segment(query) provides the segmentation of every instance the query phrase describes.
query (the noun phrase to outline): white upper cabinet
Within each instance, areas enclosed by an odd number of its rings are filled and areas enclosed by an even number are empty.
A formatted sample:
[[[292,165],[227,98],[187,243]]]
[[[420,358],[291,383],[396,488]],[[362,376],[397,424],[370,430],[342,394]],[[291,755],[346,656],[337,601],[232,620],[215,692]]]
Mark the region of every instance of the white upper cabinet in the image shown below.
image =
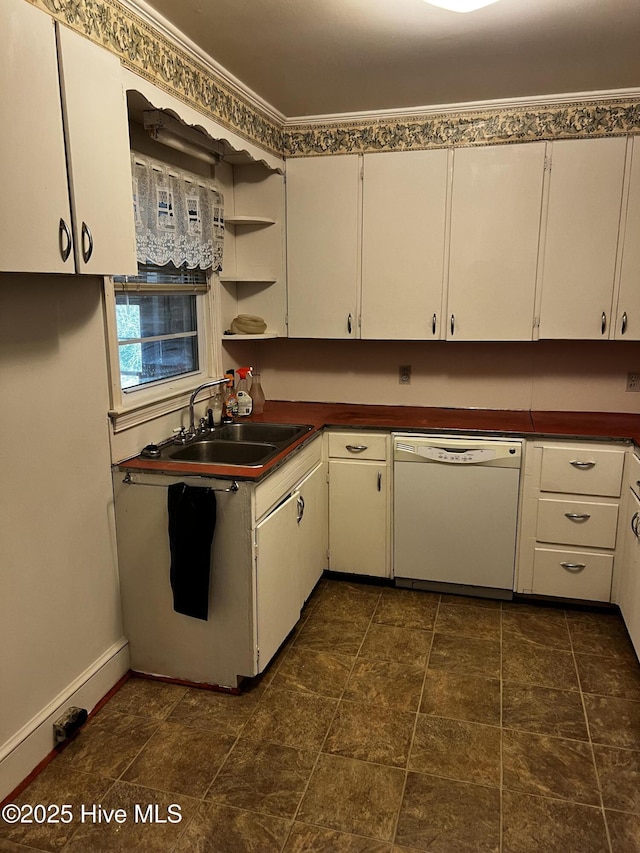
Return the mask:
[[[3,36],[3,49],[0,55],[0,85],[3,119],[3,202],[0,206],[0,270],[5,271],[46,272],[73,272],[70,204],[67,185],[64,140],[60,103],[54,24],[50,17],[26,2],[5,2],[0,5],[0,19]]]
[[[631,164],[630,162],[628,196],[622,248],[620,284],[617,306],[617,315],[611,336],[623,340],[640,340],[640,171],[640,138],[634,137],[630,144]]]
[[[74,242],[77,272],[105,275],[110,274],[136,274],[137,270],[128,123],[125,92],[120,77],[120,64],[117,57],[63,26],[58,28],[61,85],[75,237]]]
[[[0,269],[4,271],[89,273],[98,274],[135,273],[137,269],[132,205],[127,116],[118,58],[61,25],[57,47],[53,18],[26,2],[4,2],[0,8],[4,47],[0,64],[0,85],[3,107],[4,193],[1,224]]]
[[[445,250],[446,209],[449,153],[445,150],[364,154],[361,338],[374,339],[430,339],[440,337]]]
[[[553,142],[547,219],[542,274],[542,297],[540,313],[540,338],[601,339],[610,337],[616,262],[624,176],[626,140],[622,137],[582,140],[565,140]]]
[[[296,158],[287,160],[287,263],[289,337],[314,338],[357,338],[358,292],[360,273],[360,159],[358,155]]]
[[[544,178],[545,142],[460,149],[454,154],[448,294],[446,318],[446,338],[454,340],[531,340],[533,336],[537,265]]]

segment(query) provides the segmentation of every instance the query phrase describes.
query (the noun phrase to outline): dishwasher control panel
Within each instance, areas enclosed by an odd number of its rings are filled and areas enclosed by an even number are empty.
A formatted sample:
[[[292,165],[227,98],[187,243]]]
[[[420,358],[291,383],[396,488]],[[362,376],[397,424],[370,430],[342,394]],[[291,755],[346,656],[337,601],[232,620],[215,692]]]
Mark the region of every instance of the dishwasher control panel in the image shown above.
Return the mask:
[[[394,461],[420,462],[459,465],[479,465],[520,468],[522,451],[522,441],[503,438],[467,438],[460,436],[402,435],[397,433],[394,437]]]

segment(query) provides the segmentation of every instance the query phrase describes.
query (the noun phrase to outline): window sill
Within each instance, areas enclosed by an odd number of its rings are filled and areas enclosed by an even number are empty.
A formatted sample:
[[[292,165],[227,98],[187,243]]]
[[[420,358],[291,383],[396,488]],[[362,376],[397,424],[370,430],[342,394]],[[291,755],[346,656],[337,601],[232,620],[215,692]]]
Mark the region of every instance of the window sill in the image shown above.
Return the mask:
[[[188,406],[190,395],[193,389],[186,391],[159,400],[142,402],[138,405],[109,410],[108,414],[115,434],[119,433],[180,409]]]

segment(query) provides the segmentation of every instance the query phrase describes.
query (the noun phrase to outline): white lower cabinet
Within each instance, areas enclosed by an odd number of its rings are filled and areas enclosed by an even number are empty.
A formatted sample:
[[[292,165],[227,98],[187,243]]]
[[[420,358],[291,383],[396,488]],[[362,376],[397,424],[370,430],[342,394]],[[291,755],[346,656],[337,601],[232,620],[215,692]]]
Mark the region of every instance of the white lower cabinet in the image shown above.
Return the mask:
[[[262,672],[300,616],[300,586],[296,575],[299,563],[298,549],[298,537],[299,493],[295,491],[263,520],[257,525],[255,533],[256,557],[255,569],[256,587],[256,653],[257,671]]]
[[[592,601],[610,601],[617,540],[622,477],[626,451],[623,445],[601,442],[549,442],[537,440],[529,442],[526,455],[520,536],[520,547],[516,588],[517,592]]]
[[[326,463],[320,460],[322,439],[318,437],[312,444],[256,488],[254,518],[270,503],[269,507],[254,526],[255,628],[256,672],[262,672],[298,620],[302,606],[311,593],[326,566],[327,540],[327,482]]]
[[[640,457],[633,455],[630,458],[629,471],[627,479],[627,500],[623,531],[624,539],[623,544],[624,548],[617,600],[636,653],[640,658],[640,500],[638,496],[640,492]]]
[[[115,507],[124,632],[129,642],[131,668],[135,671],[184,681],[237,688],[241,676],[252,677],[263,671],[299,618],[301,608],[326,565],[327,521],[326,462],[322,461],[322,437],[318,436],[259,484],[239,480],[237,490],[231,490],[229,480],[132,472],[133,486],[123,482],[123,473],[114,468]],[[211,554],[208,619],[192,618],[174,611],[170,575],[171,557],[167,532],[167,486],[175,482],[213,488],[216,493],[216,522]]]
[[[326,463],[319,463],[290,494],[257,525],[255,531],[256,627],[257,671],[261,673],[298,620],[302,606],[312,592],[326,565],[327,535],[327,502]]]
[[[329,567],[331,571],[382,577],[390,577],[390,545],[391,541],[389,435],[385,433],[334,432],[328,435],[329,459]]]

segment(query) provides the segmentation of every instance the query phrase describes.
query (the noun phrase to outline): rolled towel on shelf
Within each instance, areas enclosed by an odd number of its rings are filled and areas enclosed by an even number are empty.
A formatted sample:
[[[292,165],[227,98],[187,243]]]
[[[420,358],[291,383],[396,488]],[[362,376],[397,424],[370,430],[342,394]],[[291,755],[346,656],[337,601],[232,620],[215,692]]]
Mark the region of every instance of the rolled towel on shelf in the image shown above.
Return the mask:
[[[239,314],[231,323],[231,332],[238,334],[262,334],[267,330],[267,325],[263,318],[255,315],[245,314]]]

